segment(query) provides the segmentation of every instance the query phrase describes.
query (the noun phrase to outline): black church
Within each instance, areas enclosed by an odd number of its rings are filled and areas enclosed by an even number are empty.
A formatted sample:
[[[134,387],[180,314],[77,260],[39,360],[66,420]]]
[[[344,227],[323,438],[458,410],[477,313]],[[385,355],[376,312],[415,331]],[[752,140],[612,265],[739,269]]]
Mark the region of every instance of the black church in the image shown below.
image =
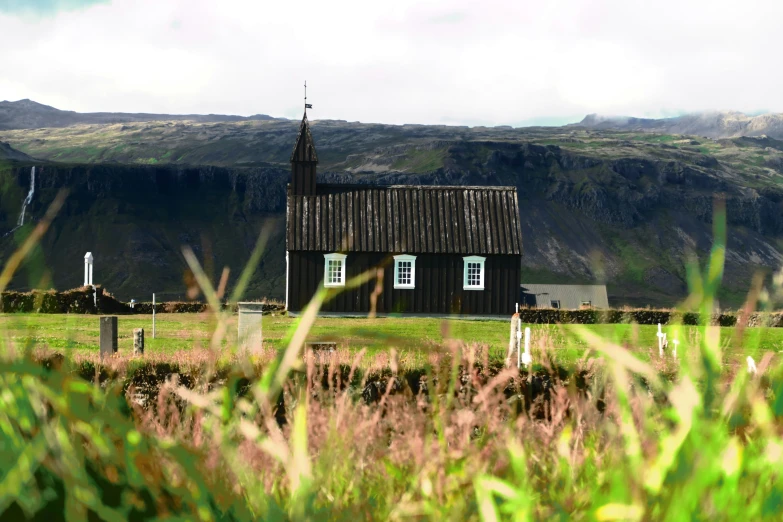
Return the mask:
[[[306,113],[304,114],[291,158],[292,179],[287,188],[287,252],[286,307],[292,314],[303,311],[314,294],[323,286],[335,289],[335,295],[320,309],[323,314],[367,315],[372,309],[376,314],[509,316],[514,313],[520,286],[522,244],[518,201],[516,187],[418,186],[323,184],[316,181],[317,156]],[[345,287],[352,279],[369,271],[371,278],[359,286]]]

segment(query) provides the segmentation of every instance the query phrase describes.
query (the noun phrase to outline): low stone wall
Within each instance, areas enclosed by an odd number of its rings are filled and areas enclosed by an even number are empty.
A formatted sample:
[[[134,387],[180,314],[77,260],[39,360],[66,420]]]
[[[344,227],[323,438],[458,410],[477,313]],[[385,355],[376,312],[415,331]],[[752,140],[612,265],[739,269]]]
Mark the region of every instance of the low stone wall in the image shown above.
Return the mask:
[[[118,300],[100,286],[96,286],[97,300],[93,296],[93,288],[85,287],[64,291],[35,291],[27,292],[7,291],[0,294],[0,313],[67,313],[90,314],[152,314],[152,302],[135,303],[133,308],[127,303]],[[678,323],[688,325],[700,325],[700,314],[673,310],[634,309],[582,310],[537,309],[522,308],[519,313],[522,322],[530,324],[626,324],[634,323],[649,325]],[[739,323],[751,327],[761,326],[783,327],[783,312],[764,313],[760,312],[751,313],[745,322],[740,311],[711,315],[710,324],[724,326],[735,326]],[[208,303],[192,302],[163,302],[155,304],[155,313],[199,313],[207,311]],[[284,312],[284,305],[272,303],[262,303],[264,313]],[[231,303],[232,312],[237,312],[237,303]],[[230,305],[222,303],[224,309]]]
[[[598,310],[593,309],[577,310],[542,309],[520,309],[519,315],[523,323],[544,324],[623,324],[634,323],[648,325],[663,324],[675,324],[696,325],[701,324],[701,318],[699,313],[670,310],[630,309],[620,309]],[[766,313],[762,312],[755,312],[749,315],[747,321],[742,320],[742,313],[728,312],[719,314],[713,314],[710,318],[710,324],[722,326],[735,326],[740,322],[752,327],[759,326],[779,327],[783,326],[783,312]]]
[[[97,313],[93,289],[89,287],[61,292],[53,291],[37,291],[27,292],[7,291],[0,294],[0,312],[7,313],[17,312],[32,313],[80,313],[84,314]]]
[[[94,295],[93,288],[89,286],[65,291],[33,291],[29,292],[7,291],[0,293],[0,313],[45,313],[60,314],[65,313],[88,314],[151,314],[153,309],[152,302],[136,303],[132,309],[130,304],[118,300],[100,286],[96,286]],[[207,311],[208,304],[200,302],[163,302],[155,304],[155,313],[198,313]],[[263,303],[263,309],[265,313],[280,312],[284,311],[284,306],[270,303]],[[233,312],[237,312],[237,306],[234,302],[231,306]],[[229,305],[223,303],[224,309]]]

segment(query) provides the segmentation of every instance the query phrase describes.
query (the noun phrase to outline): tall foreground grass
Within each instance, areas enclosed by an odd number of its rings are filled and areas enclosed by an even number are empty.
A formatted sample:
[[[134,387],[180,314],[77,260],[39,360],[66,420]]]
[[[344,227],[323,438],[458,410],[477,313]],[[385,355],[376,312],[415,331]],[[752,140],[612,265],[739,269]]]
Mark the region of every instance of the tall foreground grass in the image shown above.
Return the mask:
[[[384,361],[388,377],[374,395],[349,373],[360,371],[362,353],[349,362],[303,354],[303,341],[327,292],[317,294],[290,336],[287,349],[273,355],[236,352],[229,362],[233,368],[218,386],[210,377],[219,355],[202,357],[203,382],[187,386],[173,376],[161,387],[153,403],[138,404],[118,381],[88,382],[69,371],[69,362],[40,364],[29,347],[17,347],[7,340],[0,364],[0,511],[3,519],[137,520],[158,518],[192,520],[641,520],[781,520],[783,511],[783,367],[770,355],[759,361],[759,375],[724,366],[718,328],[704,325],[698,352],[680,354],[679,361],[654,359],[649,364],[585,330],[581,333],[591,347],[576,373],[539,394],[543,380],[514,369],[492,369],[481,350],[455,343],[432,355],[417,386],[395,379],[400,364],[392,351]],[[705,272],[691,271],[692,298],[688,305],[709,312],[721,277],[724,245],[720,220],[716,220],[716,244]],[[214,291],[190,252],[186,257],[208,301],[218,303],[226,284]],[[220,347],[227,321],[215,305],[216,325],[212,346]],[[748,303],[772,302],[772,296],[753,291]],[[743,343],[741,324],[734,342]],[[244,273],[234,297],[241,295]]]

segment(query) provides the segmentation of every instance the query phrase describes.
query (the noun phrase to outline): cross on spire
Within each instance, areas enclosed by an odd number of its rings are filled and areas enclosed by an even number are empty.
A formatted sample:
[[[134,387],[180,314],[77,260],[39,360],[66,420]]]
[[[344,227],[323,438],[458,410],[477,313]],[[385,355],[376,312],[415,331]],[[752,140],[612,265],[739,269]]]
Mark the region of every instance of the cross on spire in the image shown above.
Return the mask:
[[[307,89],[306,82],[305,80],[304,85],[304,97],[305,113],[306,115],[306,110],[309,108],[313,109],[312,108],[312,104],[308,104],[307,102],[306,87]]]

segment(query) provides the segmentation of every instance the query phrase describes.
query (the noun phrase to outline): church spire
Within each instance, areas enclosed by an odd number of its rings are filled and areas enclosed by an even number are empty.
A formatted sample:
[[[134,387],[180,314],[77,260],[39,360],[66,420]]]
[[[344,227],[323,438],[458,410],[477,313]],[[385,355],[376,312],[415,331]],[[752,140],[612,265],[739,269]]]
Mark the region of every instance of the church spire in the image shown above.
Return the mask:
[[[306,109],[312,108],[312,105],[307,103],[306,90],[306,81],[305,84],[305,111],[299,129],[295,145],[290,158],[292,177],[292,191],[293,195],[315,195],[316,189],[316,167],[318,160],[307,117]]]
[[[313,139],[310,130],[309,123],[306,112],[305,113],[300,124],[298,133],[294,148],[290,160],[292,162],[313,162],[317,163],[318,161]]]

